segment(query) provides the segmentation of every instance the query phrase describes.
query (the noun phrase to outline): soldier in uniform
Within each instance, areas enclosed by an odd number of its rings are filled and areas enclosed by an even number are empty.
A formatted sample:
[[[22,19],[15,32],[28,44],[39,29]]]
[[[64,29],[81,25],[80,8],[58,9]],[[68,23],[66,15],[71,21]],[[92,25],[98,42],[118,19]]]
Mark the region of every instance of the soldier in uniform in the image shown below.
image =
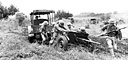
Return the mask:
[[[115,24],[115,20],[114,19],[110,19],[109,22],[109,24],[102,28],[102,31],[105,31],[105,29],[107,34],[108,32],[107,37],[107,39],[106,39],[108,46],[110,52],[112,56],[115,56],[114,51],[114,49],[117,50],[117,41],[119,37],[119,35],[117,34],[118,33],[113,31],[118,31],[118,28]]]
[[[53,34],[54,36],[53,32],[54,34],[54,29],[55,25],[57,25],[56,21],[55,23],[54,21],[52,24],[53,29],[52,27],[52,36],[50,41],[49,42],[51,46],[53,42],[54,40]]]
[[[65,33],[65,32],[69,31],[64,27],[64,21],[62,20],[60,20],[58,24],[55,25],[53,29],[54,29],[53,38],[51,39],[53,39],[55,44],[59,43],[57,42],[59,41],[56,41],[57,36],[58,37],[65,36],[68,40],[68,38]],[[54,45],[53,44],[53,46],[54,46]]]
[[[39,17],[40,16],[35,16],[35,19],[38,19]]]
[[[70,23],[67,24],[67,29],[71,31],[74,30],[74,26]]]
[[[52,25],[53,29],[52,27],[52,34],[54,31],[54,27],[56,24],[56,22],[53,22]]]
[[[49,22],[45,21],[39,25],[41,25],[41,27],[39,29],[40,33],[41,31],[41,36],[44,42],[48,37],[47,34],[47,28],[46,30],[48,23]]]
[[[80,27],[80,32],[79,30],[80,35],[77,37],[83,38],[89,40],[88,38],[89,34],[86,32],[85,27]]]
[[[54,40],[59,34],[63,34],[62,33],[67,31],[67,30],[64,26],[64,21],[62,20],[60,20],[58,24],[55,25],[53,29],[54,29],[53,38]]]

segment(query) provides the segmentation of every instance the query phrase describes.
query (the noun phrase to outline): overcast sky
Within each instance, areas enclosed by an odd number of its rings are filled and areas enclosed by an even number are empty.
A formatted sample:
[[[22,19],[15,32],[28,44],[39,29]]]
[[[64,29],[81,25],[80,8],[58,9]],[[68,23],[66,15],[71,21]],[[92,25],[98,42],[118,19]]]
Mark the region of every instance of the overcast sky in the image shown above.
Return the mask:
[[[77,14],[81,13],[82,12],[88,12],[103,13],[111,12],[115,11],[122,12],[128,11],[128,6],[127,8],[128,4],[128,1],[126,0],[0,0],[4,6],[10,6],[8,5],[12,4],[16,6],[20,9],[20,11],[25,13],[27,14],[31,12],[32,10],[37,9],[51,9],[56,11],[59,10],[63,10],[68,11],[76,15]]]

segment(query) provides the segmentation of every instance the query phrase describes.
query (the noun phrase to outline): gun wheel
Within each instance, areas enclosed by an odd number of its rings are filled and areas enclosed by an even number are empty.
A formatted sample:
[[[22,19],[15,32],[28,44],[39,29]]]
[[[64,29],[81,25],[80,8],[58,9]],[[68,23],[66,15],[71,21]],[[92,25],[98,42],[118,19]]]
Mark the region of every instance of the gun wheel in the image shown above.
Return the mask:
[[[67,46],[68,42],[66,38],[62,36],[58,38],[57,41],[58,41],[57,44],[57,48],[63,50],[67,50]]]

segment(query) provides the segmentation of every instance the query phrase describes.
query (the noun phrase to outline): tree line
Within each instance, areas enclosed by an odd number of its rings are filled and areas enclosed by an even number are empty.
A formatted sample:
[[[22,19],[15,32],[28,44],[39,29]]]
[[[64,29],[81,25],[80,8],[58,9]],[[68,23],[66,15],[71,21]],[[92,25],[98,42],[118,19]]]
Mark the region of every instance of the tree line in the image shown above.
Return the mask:
[[[55,18],[62,19],[63,18],[68,19],[68,18],[73,16],[73,14],[62,10],[58,10],[56,14],[55,13]]]
[[[13,15],[17,12],[20,10],[15,6],[13,5],[8,6],[10,7],[3,6],[1,2],[0,3],[0,19],[4,18],[8,18],[8,16]]]
[[[118,14],[118,12],[116,11],[112,12],[104,13],[97,13],[91,12],[87,12],[79,13],[81,14],[74,16],[77,17],[98,17],[102,19],[104,21],[109,20],[113,14]]]

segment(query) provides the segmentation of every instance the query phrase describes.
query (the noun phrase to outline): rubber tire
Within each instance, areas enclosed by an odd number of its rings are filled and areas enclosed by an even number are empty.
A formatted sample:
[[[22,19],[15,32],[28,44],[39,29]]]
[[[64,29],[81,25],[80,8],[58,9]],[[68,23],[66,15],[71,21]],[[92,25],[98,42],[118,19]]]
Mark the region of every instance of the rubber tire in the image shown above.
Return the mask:
[[[66,51],[67,49],[68,41],[65,36],[58,36],[58,38],[56,38],[57,44],[56,46],[58,50],[59,49]],[[58,46],[61,45],[63,47]]]

